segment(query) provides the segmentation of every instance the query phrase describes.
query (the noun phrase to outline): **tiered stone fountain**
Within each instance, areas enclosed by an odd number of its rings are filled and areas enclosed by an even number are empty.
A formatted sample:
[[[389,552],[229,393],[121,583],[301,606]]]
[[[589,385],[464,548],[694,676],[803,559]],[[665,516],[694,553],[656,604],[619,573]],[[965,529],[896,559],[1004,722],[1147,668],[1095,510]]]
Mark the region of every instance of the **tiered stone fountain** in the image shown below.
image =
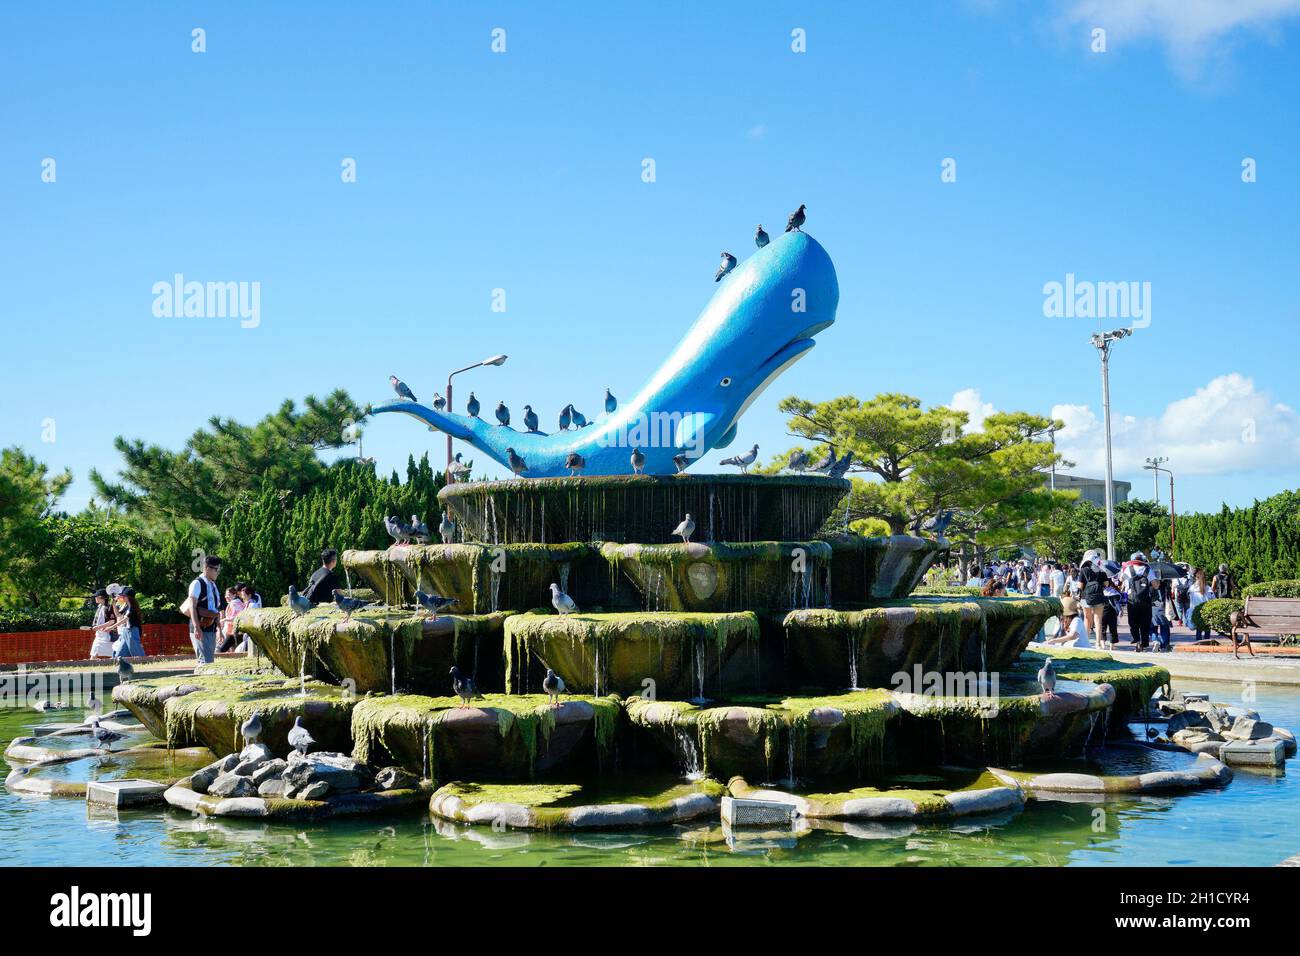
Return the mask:
[[[620,827],[717,816],[722,794],[792,802],[809,821],[941,816],[1019,808],[1027,794],[1025,768],[1077,757],[1106,741],[1168,676],[1159,666],[1128,667],[1096,654],[1057,657],[1057,694],[1045,699],[1033,678],[1042,658],[1026,647],[1058,605],[1053,599],[910,596],[946,543],[942,540],[816,535],[848,484],[822,477],[600,477],[451,485],[440,494],[468,541],[343,554],[346,570],[381,594],[383,602],[350,616],[325,606],[299,617],[286,607],[248,612],[239,621],[277,674],[214,673],[127,685],[117,697],[172,746],[204,745],[220,755],[239,751],[238,724],[255,710],[262,714],[267,744],[280,752],[293,717],[301,715],[321,746],[375,767],[395,765],[423,780],[433,814],[449,820],[529,828]],[[416,588],[454,598],[463,612],[431,618],[409,600]],[[447,673],[454,664],[474,678],[483,697],[463,708]],[[667,534],[686,507],[697,509],[699,541],[673,543]],[[1207,758],[1194,772],[1161,787],[1222,783],[1223,767]],[[574,530],[610,528],[615,518],[633,532],[616,540],[559,541]],[[562,616],[549,605],[552,582],[574,597],[580,611]],[[546,668],[563,677],[567,691],[553,707],[541,690]],[[293,800],[281,800],[257,815],[291,814]]]

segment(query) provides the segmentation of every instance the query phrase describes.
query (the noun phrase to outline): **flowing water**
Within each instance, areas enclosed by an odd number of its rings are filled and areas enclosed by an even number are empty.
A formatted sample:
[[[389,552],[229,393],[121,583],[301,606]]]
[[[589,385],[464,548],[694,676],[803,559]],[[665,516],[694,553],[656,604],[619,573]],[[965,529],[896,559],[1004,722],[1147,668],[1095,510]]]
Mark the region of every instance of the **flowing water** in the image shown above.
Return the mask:
[[[729,843],[717,825],[689,825],[640,831],[561,834],[507,832],[437,823],[420,814],[377,820],[341,820],[328,824],[275,825],[251,820],[212,820],[173,810],[126,811],[115,815],[88,814],[85,801],[24,796],[0,790],[0,865],[59,866],[239,865],[568,866],[599,865],[1166,865],[1272,865],[1300,851],[1294,820],[1300,812],[1300,773],[1239,771],[1226,789],[1175,796],[1128,797],[1107,802],[1103,830],[1094,831],[1093,802],[1031,801],[1019,815],[972,817],[947,825],[917,827],[909,823],[858,824],[757,843],[738,832]],[[1276,724],[1300,730],[1300,688],[1260,687],[1254,708]],[[1171,755],[1112,747],[1103,754],[1106,772],[1127,773],[1160,768]],[[0,744],[46,720],[32,710],[0,709]],[[123,773],[121,767],[84,761],[45,771],[75,780]],[[1178,681],[1178,690],[1206,690],[1217,700],[1231,699],[1237,685]],[[698,756],[683,751],[684,772],[698,772]]]

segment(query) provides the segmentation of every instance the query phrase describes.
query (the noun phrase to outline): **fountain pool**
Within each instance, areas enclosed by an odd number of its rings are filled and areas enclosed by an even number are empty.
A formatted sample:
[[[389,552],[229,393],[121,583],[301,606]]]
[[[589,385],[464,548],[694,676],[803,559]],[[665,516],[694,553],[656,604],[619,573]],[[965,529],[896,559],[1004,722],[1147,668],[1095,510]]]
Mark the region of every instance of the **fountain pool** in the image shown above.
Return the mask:
[[[422,815],[293,825],[196,817],[179,810],[128,811],[108,816],[89,816],[85,802],[0,791],[0,864],[33,866],[270,865],[327,866],[372,865],[404,866],[763,865],[1039,865],[1270,866],[1300,850],[1293,823],[1300,806],[1300,778],[1281,771],[1254,772],[1238,768],[1229,787],[1173,796],[1141,795],[1111,799],[1103,804],[1031,799],[1019,814],[1003,818],[993,815],[932,824],[885,823],[816,830],[799,837],[743,834],[730,846],[717,823],[636,830],[553,834],[445,824]],[[1254,707],[1278,725],[1300,727],[1300,688],[1260,686]],[[1120,774],[1163,767],[1178,755],[1110,747],[1101,753],[1102,772]],[[0,743],[23,735],[46,718],[30,710],[0,710]],[[119,773],[112,765],[94,768],[82,763],[43,771],[71,779]],[[1185,692],[1205,691],[1221,701],[1233,698],[1237,685],[1179,681],[1176,687]],[[1094,832],[1094,807],[1105,808],[1104,831]]]

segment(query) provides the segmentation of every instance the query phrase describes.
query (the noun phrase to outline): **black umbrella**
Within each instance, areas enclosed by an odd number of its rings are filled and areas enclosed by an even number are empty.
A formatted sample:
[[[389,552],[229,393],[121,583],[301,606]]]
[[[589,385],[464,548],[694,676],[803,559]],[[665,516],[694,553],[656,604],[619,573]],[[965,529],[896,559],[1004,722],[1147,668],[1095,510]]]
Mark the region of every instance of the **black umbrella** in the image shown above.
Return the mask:
[[[1171,563],[1162,561],[1153,563],[1148,565],[1150,575],[1158,580],[1180,579],[1188,576],[1188,571],[1183,568]]]

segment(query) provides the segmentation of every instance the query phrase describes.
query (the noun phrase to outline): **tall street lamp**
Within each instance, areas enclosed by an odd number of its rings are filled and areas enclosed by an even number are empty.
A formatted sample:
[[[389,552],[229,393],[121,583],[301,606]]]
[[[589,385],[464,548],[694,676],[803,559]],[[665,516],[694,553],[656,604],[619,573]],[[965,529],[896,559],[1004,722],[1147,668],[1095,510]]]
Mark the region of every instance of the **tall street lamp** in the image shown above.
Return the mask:
[[[1133,329],[1119,329],[1108,332],[1100,332],[1092,334],[1091,341],[1100,354],[1103,398],[1106,472],[1105,491],[1107,541],[1107,558],[1112,561],[1116,559],[1115,548],[1115,534],[1113,468],[1108,370],[1109,354],[1112,343],[1132,334]]]
[[[1158,456],[1153,458],[1147,458],[1144,470],[1153,470],[1154,500],[1158,506],[1159,500],[1159,472],[1163,470],[1160,466],[1169,461],[1167,457]]]
[[[1153,476],[1158,488],[1159,473],[1163,472],[1169,475],[1170,507],[1170,526],[1171,539],[1170,556],[1171,560],[1175,557],[1176,537],[1176,527],[1174,485],[1174,475],[1171,470],[1161,467],[1162,463],[1167,462],[1168,457],[1159,457],[1155,458],[1148,458],[1145,468],[1153,471]]]
[[[452,412],[454,408],[453,403],[453,388],[452,379],[457,375],[476,368],[487,366],[499,366],[505,363],[508,357],[504,354],[498,354],[466,367],[453,371],[448,375],[446,387],[446,399],[448,412]],[[449,468],[453,459],[452,442],[452,436],[448,434],[446,440],[447,465]]]

